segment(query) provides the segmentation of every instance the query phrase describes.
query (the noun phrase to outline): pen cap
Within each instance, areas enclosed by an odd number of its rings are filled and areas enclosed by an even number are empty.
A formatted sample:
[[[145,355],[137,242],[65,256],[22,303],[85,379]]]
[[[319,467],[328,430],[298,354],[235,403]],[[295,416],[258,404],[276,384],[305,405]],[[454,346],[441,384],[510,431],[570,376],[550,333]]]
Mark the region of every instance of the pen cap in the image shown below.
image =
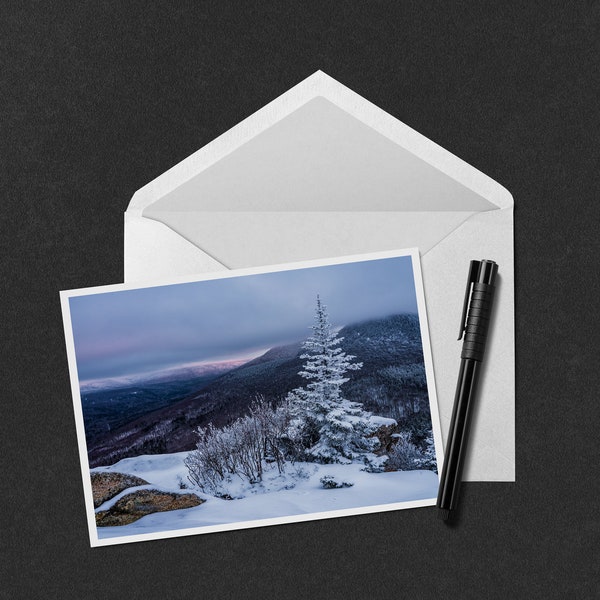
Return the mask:
[[[498,269],[498,265],[494,261],[488,260],[483,260],[481,261],[472,261],[475,262],[479,262],[479,267],[476,278],[476,282],[490,285],[494,285]]]
[[[464,339],[461,358],[483,361],[495,289],[495,280],[499,266],[493,261],[483,260],[481,261],[472,261],[469,276],[465,301],[468,305],[468,311],[464,328]]]

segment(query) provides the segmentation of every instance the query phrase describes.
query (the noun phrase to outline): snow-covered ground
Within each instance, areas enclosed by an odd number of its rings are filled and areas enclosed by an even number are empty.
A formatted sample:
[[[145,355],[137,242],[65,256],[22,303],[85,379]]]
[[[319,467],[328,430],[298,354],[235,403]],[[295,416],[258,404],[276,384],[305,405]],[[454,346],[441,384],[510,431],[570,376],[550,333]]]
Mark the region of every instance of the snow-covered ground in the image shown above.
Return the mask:
[[[228,489],[243,498],[232,500],[225,500],[207,495],[192,488],[184,490],[179,487],[182,481],[187,484],[187,470],[183,462],[188,452],[160,455],[146,455],[125,459],[111,466],[97,468],[92,471],[112,471],[135,475],[148,481],[150,485],[126,490],[97,509],[106,510],[120,498],[135,489],[149,488],[182,493],[189,491],[196,493],[207,502],[197,507],[148,515],[126,526],[97,528],[98,539],[103,539],[144,534],[157,534],[184,529],[207,528],[206,531],[235,528],[252,521],[281,519],[285,522],[315,517],[338,516],[350,509],[351,514],[404,507],[400,503],[407,503],[411,506],[433,504],[438,489],[438,477],[434,472],[424,470],[404,472],[370,473],[361,471],[361,464],[339,465],[324,465],[312,463],[299,463],[288,465],[285,473],[280,475],[275,467],[267,472],[262,483],[252,486],[233,480]],[[336,489],[324,489],[319,479],[329,474],[338,481],[352,483],[351,487]],[[331,515],[322,514],[334,511]]]

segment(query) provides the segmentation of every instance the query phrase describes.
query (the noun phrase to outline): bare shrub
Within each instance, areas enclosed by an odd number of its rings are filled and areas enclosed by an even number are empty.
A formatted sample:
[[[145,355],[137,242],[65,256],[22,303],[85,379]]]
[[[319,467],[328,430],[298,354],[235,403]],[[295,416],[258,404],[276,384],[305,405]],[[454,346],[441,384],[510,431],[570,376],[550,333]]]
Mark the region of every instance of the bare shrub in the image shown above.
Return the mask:
[[[207,493],[219,496],[224,496],[224,482],[231,476],[239,476],[252,484],[261,482],[266,464],[275,463],[280,473],[283,471],[286,457],[281,440],[288,427],[290,418],[286,405],[275,409],[260,396],[250,407],[250,414],[238,419],[228,426],[217,428],[211,424],[207,427],[201,427],[196,430],[198,436],[197,447],[184,460],[189,473],[188,477],[192,483]]]

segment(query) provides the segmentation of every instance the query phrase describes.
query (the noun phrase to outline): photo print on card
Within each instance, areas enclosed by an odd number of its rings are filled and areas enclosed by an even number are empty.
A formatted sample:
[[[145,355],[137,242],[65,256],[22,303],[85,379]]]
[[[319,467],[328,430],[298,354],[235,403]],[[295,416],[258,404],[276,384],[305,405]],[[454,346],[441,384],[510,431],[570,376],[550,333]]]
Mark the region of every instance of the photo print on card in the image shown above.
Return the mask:
[[[91,544],[97,546],[430,505],[435,505],[441,465],[441,440],[418,251],[414,249],[225,272],[140,286],[127,284],[61,292],[61,298]]]

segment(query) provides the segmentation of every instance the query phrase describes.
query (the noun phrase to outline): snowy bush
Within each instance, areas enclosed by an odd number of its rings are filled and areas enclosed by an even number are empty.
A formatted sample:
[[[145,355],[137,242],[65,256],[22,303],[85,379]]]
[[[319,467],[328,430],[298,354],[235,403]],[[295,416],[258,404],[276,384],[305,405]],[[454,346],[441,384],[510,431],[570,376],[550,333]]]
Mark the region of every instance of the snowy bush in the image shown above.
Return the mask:
[[[221,486],[226,476],[233,471],[233,463],[230,459],[228,443],[232,436],[229,428],[217,429],[211,424],[206,428],[197,428],[198,439],[196,450],[191,452],[184,461],[188,471],[188,477],[192,483],[207,493],[219,496],[223,494]]]
[[[228,426],[217,428],[211,424],[207,427],[197,429],[198,440],[196,450],[190,452],[185,461],[190,481],[205,492],[218,496],[225,496],[225,485],[232,476],[239,476],[250,484],[259,483],[262,479],[264,469],[275,463],[280,473],[284,470],[285,455],[281,447],[280,439],[288,427],[290,418],[285,407],[274,409],[262,398],[251,404],[250,414],[238,419]]]
[[[332,475],[325,475],[320,478],[320,482],[325,489],[336,489],[352,487],[354,484],[351,482],[343,481],[339,481]]]
[[[298,480],[306,480],[310,478],[311,472],[303,466],[295,465],[292,470],[293,477]]]
[[[389,454],[389,459],[386,465],[388,469],[402,471],[408,471],[422,468],[422,462],[424,458],[423,454],[411,440],[411,434],[405,431],[396,435],[397,440]]]
[[[362,458],[365,465],[363,470],[372,473],[376,473],[383,472],[388,463],[389,459],[388,455],[377,456],[373,454],[367,454]]]

